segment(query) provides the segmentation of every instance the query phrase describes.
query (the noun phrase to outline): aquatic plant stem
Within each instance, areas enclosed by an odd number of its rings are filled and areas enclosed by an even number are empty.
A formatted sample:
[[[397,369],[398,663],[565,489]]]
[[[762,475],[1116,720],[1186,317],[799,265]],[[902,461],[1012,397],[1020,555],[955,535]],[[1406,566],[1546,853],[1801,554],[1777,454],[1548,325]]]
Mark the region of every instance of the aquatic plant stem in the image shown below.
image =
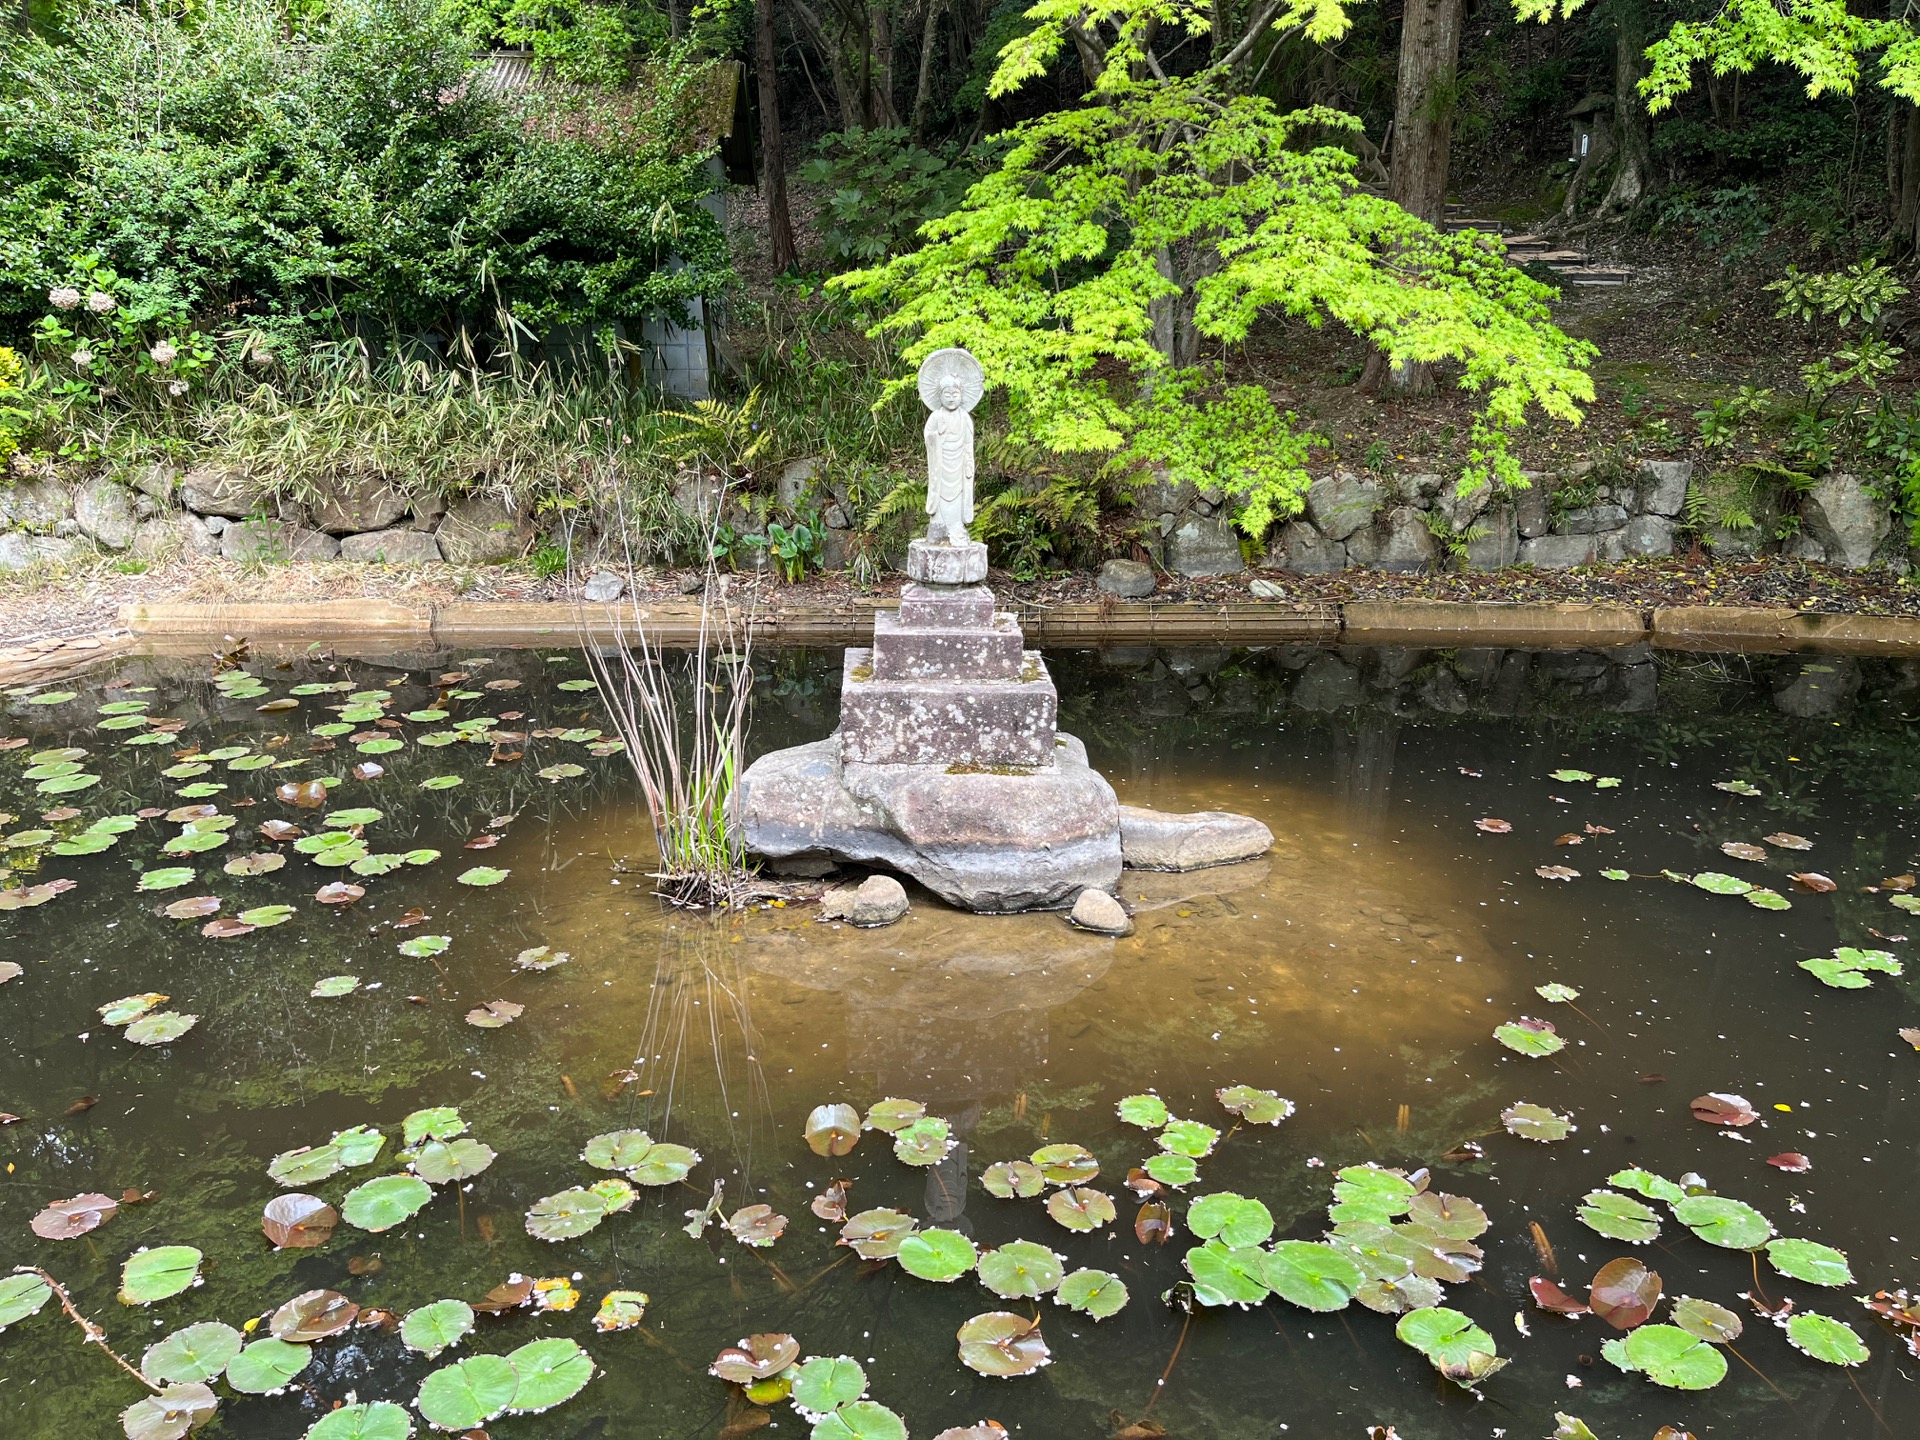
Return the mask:
[[[1891,1435],[1897,1432],[1893,1432],[1858,1382],[1850,1367],[1846,1372],[1850,1382],[1864,1404],[1879,1426]]]
[[[1745,1365],[1771,1389],[1791,1406],[1794,1402],[1763,1372],[1735,1348],[1730,1342],[1724,1347]]]
[[[1154,1391],[1142,1412],[1143,1417],[1150,1412],[1164,1390],[1181,1352],[1193,1319],[1193,1312],[1188,1310],[1182,1328],[1171,1356],[1157,1383]]]
[[[161,1393],[161,1387],[149,1379],[107,1344],[104,1329],[88,1319],[79,1312],[65,1288],[46,1271],[36,1266],[15,1266],[13,1274],[30,1273],[39,1277],[49,1288],[59,1301],[64,1311],[82,1330],[87,1342],[96,1345],[121,1368],[155,1395]]]

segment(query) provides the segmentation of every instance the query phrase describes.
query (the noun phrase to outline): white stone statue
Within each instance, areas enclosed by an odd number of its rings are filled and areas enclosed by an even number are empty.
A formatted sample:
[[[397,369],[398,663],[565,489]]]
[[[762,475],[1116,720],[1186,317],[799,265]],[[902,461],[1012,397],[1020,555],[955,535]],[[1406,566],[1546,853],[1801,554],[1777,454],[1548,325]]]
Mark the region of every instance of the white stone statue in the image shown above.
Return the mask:
[[[936,544],[963,545],[969,543],[968,525],[974,517],[974,430],[970,414],[984,393],[984,374],[978,361],[964,348],[946,348],[931,353],[918,371],[918,390],[931,413],[924,428],[928,470],[927,514],[931,517],[926,539]]]

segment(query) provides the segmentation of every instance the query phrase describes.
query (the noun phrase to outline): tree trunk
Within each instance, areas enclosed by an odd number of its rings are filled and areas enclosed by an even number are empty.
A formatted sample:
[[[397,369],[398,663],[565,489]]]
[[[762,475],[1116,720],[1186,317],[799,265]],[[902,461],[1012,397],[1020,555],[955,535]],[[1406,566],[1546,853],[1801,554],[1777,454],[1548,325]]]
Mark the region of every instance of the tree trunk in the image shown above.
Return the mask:
[[[840,112],[840,129],[852,131],[865,130],[869,125],[862,83],[849,64],[844,43],[845,25],[839,36],[829,35],[825,20],[804,0],[792,0],[792,14],[799,20],[801,29],[826,62]]]
[[[1905,114],[1902,154],[1901,185],[1895,223],[1896,235],[1911,240],[1916,231],[1916,221],[1920,219],[1920,109],[1908,104],[1904,106]]]
[[[923,139],[927,113],[930,107],[932,85],[933,59],[938,37],[938,23],[946,7],[947,0],[927,0],[919,58],[917,84],[910,114],[911,137],[917,143]]]
[[[1616,57],[1614,131],[1618,160],[1613,180],[1599,208],[1600,216],[1622,214],[1635,208],[1644,194],[1651,171],[1650,120],[1638,87],[1645,74],[1646,17],[1637,0],[1619,0],[1615,7]]]
[[[1464,21],[1465,0],[1407,0],[1401,33],[1388,197],[1417,217],[1437,226],[1444,220],[1458,56]],[[1370,390],[1386,385],[1402,393],[1421,393],[1433,389],[1431,366],[1411,362],[1389,367],[1386,355],[1376,353],[1369,361],[1361,383]]]
[[[756,72],[762,170],[762,191],[767,204],[770,257],[774,270],[784,272],[793,269],[799,257],[789,215],[779,105],[773,0],[755,0],[754,12]]]
[[[868,42],[872,63],[870,72],[871,88],[871,108],[875,125],[883,127],[900,125],[901,121],[894,99],[894,59],[890,16],[884,0],[872,0],[868,7]]]

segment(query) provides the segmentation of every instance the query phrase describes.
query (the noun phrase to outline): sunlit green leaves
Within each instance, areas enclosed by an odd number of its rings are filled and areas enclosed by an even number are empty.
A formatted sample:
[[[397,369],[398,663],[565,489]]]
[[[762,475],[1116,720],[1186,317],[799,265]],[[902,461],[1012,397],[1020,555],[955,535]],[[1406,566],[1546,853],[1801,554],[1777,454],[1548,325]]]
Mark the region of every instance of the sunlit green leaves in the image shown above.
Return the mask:
[[[246,1345],[229,1363],[226,1370],[227,1384],[242,1394],[272,1394],[284,1389],[312,1360],[311,1346],[292,1343],[275,1338],[264,1338]]]
[[[1739,1250],[1754,1250],[1764,1243],[1772,1233],[1772,1226],[1759,1212],[1743,1202],[1720,1196],[1689,1196],[1672,1205],[1674,1217],[1701,1239],[1720,1247]]]
[[[1189,1207],[1186,1219],[1188,1228],[1203,1241],[1217,1238],[1230,1247],[1256,1246],[1264,1243],[1273,1233],[1274,1221],[1268,1207],[1260,1201],[1229,1192],[1220,1192],[1197,1197]]]
[[[804,1133],[808,1146],[817,1155],[838,1157],[850,1153],[862,1132],[860,1118],[855,1108],[843,1102],[815,1106],[806,1119]],[[522,952],[522,961],[531,952]]]
[[[375,1178],[349,1191],[340,1207],[342,1217],[348,1224],[373,1233],[381,1233],[405,1222],[429,1203],[433,1192],[429,1185],[416,1176],[395,1174]]]
[[[1587,1194],[1576,1213],[1581,1222],[1602,1235],[1633,1244],[1644,1244],[1659,1234],[1661,1222],[1656,1212],[1638,1201],[1610,1191],[1594,1191]]]
[[[929,1116],[914,1121],[895,1133],[893,1145],[896,1157],[905,1163],[917,1166],[929,1166],[939,1163],[954,1146],[948,1122],[941,1118]]]
[[[1798,965],[1831,987],[1852,989],[1867,988],[1871,983],[1871,973],[1876,972],[1898,977],[1903,973],[1903,963],[1889,951],[1842,946],[1835,949],[1832,957],[1803,960]]]
[[[1264,1300],[1270,1292],[1263,1275],[1268,1253],[1256,1246],[1232,1247],[1215,1238],[1188,1251],[1182,1259],[1191,1279],[1196,1299],[1203,1305],[1250,1307]]]
[[[1686,1191],[1679,1185],[1661,1176],[1638,1168],[1618,1171],[1609,1177],[1607,1183],[1670,1204],[1677,1202],[1685,1197]]]
[[[1854,1331],[1844,1323],[1814,1312],[1803,1312],[1789,1317],[1784,1326],[1788,1340],[1794,1347],[1815,1360],[1839,1366],[1855,1366],[1865,1363],[1870,1357],[1870,1352]]]
[[[992,1194],[1002,1199],[1029,1198],[1039,1195],[1045,1187],[1045,1178],[1039,1167],[1027,1161],[999,1161],[987,1168],[982,1177],[983,1186]]]
[[[1124,1307],[1129,1297],[1127,1289],[1118,1276],[1102,1270],[1082,1269],[1067,1275],[1054,1293],[1054,1302],[1088,1315],[1096,1321],[1108,1318]]]
[[[1507,1048],[1528,1058],[1542,1058],[1553,1055],[1565,1047],[1565,1042],[1556,1032],[1552,1022],[1524,1017],[1505,1023],[1495,1028],[1494,1037]]]
[[[1563,1139],[1577,1129],[1570,1115],[1562,1115],[1545,1107],[1523,1102],[1509,1107],[1502,1112],[1501,1119],[1506,1130],[1517,1137],[1548,1144]]]
[[[1622,1370],[1641,1373],[1657,1385],[1682,1390],[1699,1390],[1715,1387],[1726,1374],[1727,1362],[1712,1343],[1671,1324],[1647,1324],[1634,1329],[1627,1336],[1605,1342],[1601,1350],[1606,1359]]]
[[[1048,1248],[1029,1241],[1016,1240],[981,1255],[976,1263],[979,1276],[988,1289],[1005,1298],[1032,1298],[1051,1292],[1061,1283],[1064,1273],[1061,1257]]]
[[[1325,1244],[1294,1240],[1278,1241],[1269,1252],[1260,1273],[1268,1288],[1290,1303],[1312,1311],[1326,1312],[1341,1309],[1351,1302],[1366,1279],[1361,1267],[1346,1255]]]
[[[1467,1389],[1475,1386],[1508,1362],[1498,1357],[1494,1339],[1462,1313],[1443,1307],[1411,1311],[1396,1324],[1396,1337],[1424,1355],[1443,1376]]]
[[[512,1352],[507,1358],[517,1377],[516,1387],[507,1409],[514,1414],[541,1414],[572,1398],[591,1380],[594,1370],[592,1360],[574,1340],[560,1337],[550,1337],[533,1341]]]
[[[51,1290],[39,1276],[31,1274],[14,1274],[0,1277],[0,1331],[39,1312],[51,1297]]]
[[[865,1372],[855,1360],[848,1356],[824,1357],[809,1359],[794,1371],[792,1396],[795,1406],[817,1415],[823,1415],[859,1399],[866,1389],[867,1382]]]
[[[1175,1120],[1162,1129],[1155,1141],[1166,1152],[1198,1159],[1210,1155],[1221,1134],[1216,1128],[1197,1121]]]
[[[519,1376],[510,1360],[496,1355],[475,1355],[430,1373],[423,1382],[414,1405],[434,1428],[445,1431],[466,1431],[479,1427],[503,1414],[512,1403],[519,1384]]]
[[[404,1408],[392,1402],[376,1401],[363,1403],[345,1404],[323,1416],[307,1433],[303,1440],[406,1440],[412,1432],[411,1420]]]
[[[1143,1094],[1123,1098],[1116,1106],[1118,1116],[1123,1122],[1151,1130],[1158,1129],[1168,1123],[1170,1116],[1165,1102],[1155,1095]]]
[[[469,869],[456,877],[458,883],[474,887],[490,887],[501,883],[509,876],[510,871],[488,866],[478,866]]]
[[[943,1283],[954,1280],[970,1271],[978,1258],[977,1250],[970,1239],[956,1231],[938,1228],[929,1228],[907,1236],[900,1244],[897,1259],[903,1269],[921,1279]]]
[[[203,1382],[217,1377],[242,1348],[244,1339],[239,1331],[219,1322],[202,1322],[179,1329],[147,1349],[139,1367],[149,1379],[162,1384]]]

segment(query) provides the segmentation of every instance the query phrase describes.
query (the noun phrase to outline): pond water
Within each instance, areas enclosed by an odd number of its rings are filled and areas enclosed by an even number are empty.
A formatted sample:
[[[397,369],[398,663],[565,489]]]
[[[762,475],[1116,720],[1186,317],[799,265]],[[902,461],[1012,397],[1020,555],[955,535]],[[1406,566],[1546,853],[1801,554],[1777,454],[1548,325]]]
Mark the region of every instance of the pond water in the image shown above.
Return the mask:
[[[919,895],[907,921],[877,932],[822,926],[802,903],[717,920],[662,909],[646,888],[650,844],[629,775],[585,733],[605,726],[574,652],[254,658],[216,683],[205,661],[154,659],[5,701],[0,759],[1,892],[72,879],[46,901],[0,912],[0,1093],[0,1268],[43,1266],[128,1359],[192,1321],[243,1327],[316,1288],[398,1316],[447,1297],[476,1303],[514,1274],[571,1279],[578,1307],[483,1314],[464,1344],[431,1361],[377,1323],[318,1340],[282,1395],[220,1394],[220,1434],[296,1438],[342,1399],[412,1401],[431,1371],[550,1336],[581,1343],[601,1373],[558,1408],[486,1423],[495,1439],[807,1435],[790,1405],[753,1409],[706,1367],[749,1332],[790,1332],[806,1356],[851,1356],[916,1438],[989,1418],[1029,1436],[1337,1437],[1391,1424],[1405,1440],[1551,1434],[1562,1410],[1606,1440],[1644,1440],[1662,1426],[1739,1437],[1920,1434],[1920,1361],[1854,1297],[1920,1280],[1920,1161],[1913,977],[1867,970],[1865,988],[1829,987],[1797,964],[1845,945],[1905,955],[1919,918],[1893,903],[1913,870],[1920,670],[1877,661],[1498,651],[1135,651],[1052,656],[1069,728],[1129,803],[1256,814],[1278,837],[1267,860],[1189,875],[1127,875],[1137,934],[1115,942],[1072,932],[1057,915],[973,918]],[[1338,1169],[1396,1167],[1483,1208],[1489,1223],[1440,1302],[1473,1318],[1512,1363],[1470,1391],[1447,1381],[1369,1308],[1163,1306],[1193,1243],[1180,1214],[1197,1195],[1226,1190],[1264,1202],[1282,1239],[1319,1240]],[[330,1203],[400,1166],[403,1116],[451,1105],[494,1160],[380,1234],[343,1223],[317,1248],[273,1250],[261,1233],[274,1156],[365,1124],[387,1136],[375,1160],[299,1186]],[[992,1247],[1023,1238],[1123,1281],[1129,1303],[1100,1323],[1051,1301],[1001,1300],[971,1274],[941,1285],[854,1256],[809,1206],[834,1179],[851,1180],[850,1211],[889,1206]],[[1600,1357],[1611,1327],[1538,1309],[1528,1280],[1551,1276],[1580,1299],[1601,1264],[1628,1255],[1660,1273],[1667,1296],[1709,1299],[1745,1318],[1724,1379],[1708,1390],[1665,1389]],[[51,1304],[0,1333],[0,1435],[111,1435],[142,1390]],[[1651,1244],[1608,1239],[1575,1217],[1584,1197],[1627,1168],[1698,1183],[1759,1210],[1777,1233],[1845,1251],[1852,1277],[1824,1288],[1697,1237],[1658,1200]],[[580,1159],[590,1137],[631,1127],[700,1152],[692,1171],[572,1240],[533,1239],[524,1220],[537,1199],[609,1177]],[[1161,1151],[1115,1104],[1145,1091],[1224,1136],[1173,1201],[1173,1243],[1141,1243],[1126,1173]],[[998,1200],[981,1185],[987,1166],[1064,1142],[1091,1150],[1119,1221],[1073,1234],[1035,1200]],[[879,1132],[839,1160],[816,1157],[802,1136],[812,1106],[918,1100],[959,1143],[936,1167],[903,1165]],[[818,739],[837,713],[837,652],[759,656],[754,748]],[[1041,1315],[1052,1364],[1011,1381],[977,1375],[956,1358],[956,1329],[988,1310]],[[257,831],[370,807],[359,847],[416,861],[364,878]],[[94,854],[51,853],[101,817],[201,804],[237,819],[224,845],[163,855],[184,822],[141,818]],[[1869,1355],[1854,1369],[1810,1359],[1742,1297],[1755,1292],[1844,1322]],[[200,1284],[146,1307],[115,1299],[129,1256],[165,1244],[200,1250]],[[682,1229],[721,1180],[725,1212],[762,1202],[791,1221],[769,1249]],[[152,992],[195,1025],[169,1044],[134,1045],[99,1007]],[[29,1226],[47,1204],[91,1191],[129,1202],[89,1234],[43,1240]],[[285,904],[291,916],[224,939],[159,907],[205,895],[227,916]],[[1281,1125],[1234,1125],[1214,1091],[1235,1084],[1269,1089],[1298,1107]],[[1577,1130],[1550,1144],[1508,1135],[1501,1111],[1521,1101],[1570,1116]],[[1513,1053],[1492,1032],[1523,1015],[1551,1019],[1566,1046],[1547,1059]],[[591,1318],[608,1290],[649,1296],[639,1327],[598,1334]],[[1744,1096],[1759,1118],[1745,1127],[1703,1124],[1688,1103],[1712,1092]],[[1665,875],[1727,874],[1789,902],[1772,910]],[[283,803],[278,786],[338,776],[322,809]],[[424,744],[485,716],[518,739]],[[95,729],[114,712],[185,722],[150,745],[144,720]],[[571,958],[547,971],[515,969],[516,955],[542,945]],[[525,1009],[493,1029],[465,1018],[495,1000]],[[191,869],[177,889],[141,891],[142,873]],[[329,881],[363,887],[356,904],[318,903]],[[322,998],[315,983],[344,975],[358,988]]]

